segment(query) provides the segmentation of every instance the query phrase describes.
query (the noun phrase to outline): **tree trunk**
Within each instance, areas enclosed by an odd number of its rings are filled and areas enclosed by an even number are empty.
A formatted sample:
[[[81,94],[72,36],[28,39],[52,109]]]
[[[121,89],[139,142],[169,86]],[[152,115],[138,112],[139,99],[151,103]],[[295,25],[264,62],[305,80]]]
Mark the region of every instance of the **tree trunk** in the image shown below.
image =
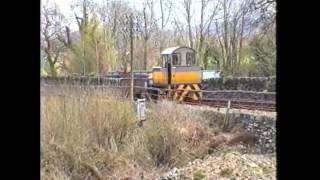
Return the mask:
[[[188,22],[189,35],[190,47],[193,48],[193,45],[192,34],[190,20],[190,16]]]
[[[144,57],[143,55],[144,61],[144,70],[147,70],[147,39],[144,44]]]
[[[161,23],[160,38],[160,54],[162,52],[163,48],[163,47],[162,32],[164,28],[164,19],[163,4],[163,0],[160,0],[160,4],[161,16]]]
[[[242,58],[242,54],[243,40],[244,24],[244,14],[242,15],[241,28],[240,36],[239,39],[240,37],[239,44],[238,57],[237,61],[238,59],[237,65],[237,69],[240,70],[240,66]]]
[[[130,68],[131,74],[131,81],[130,85],[131,83],[130,91],[131,101],[134,102],[134,82],[133,61],[133,21],[132,16],[133,16],[131,13],[130,18],[130,66],[131,70]]]
[[[224,71],[228,71],[229,70],[230,62],[229,48],[228,41],[228,19],[227,0],[224,0],[223,5],[223,10],[224,24],[223,22],[224,26],[224,30],[223,32],[224,34],[224,39],[223,37],[224,42],[225,56],[226,54],[225,58]]]
[[[143,11],[144,17],[144,34],[145,32],[144,39],[144,53],[143,60],[144,66],[144,70],[147,70],[147,47],[148,39],[147,24],[146,10],[144,7]]]
[[[88,18],[87,11],[87,2],[88,1],[84,0],[83,5],[83,21],[81,25],[82,25],[82,31],[83,31],[82,35],[82,39],[83,53],[83,74],[85,77],[86,73],[86,44],[85,39],[87,32],[87,22]]]
[[[204,64],[204,68],[205,70],[208,69],[209,62],[208,61],[208,55],[209,51],[206,47],[204,54],[203,60]]]
[[[200,28],[200,33],[199,46],[199,50],[200,52],[203,46],[204,37],[203,30],[204,26],[203,28],[203,22],[204,18],[203,20],[204,16],[203,18],[204,14],[204,8],[205,4],[204,0],[202,0],[201,3],[201,13]]]
[[[199,60],[197,60],[204,63],[202,64],[206,64],[204,68],[206,69],[208,65],[205,59],[206,58],[204,54],[205,53],[207,53],[201,49],[203,48],[204,35],[203,28],[204,30],[203,24],[204,18],[205,0],[201,0],[201,11],[200,26],[200,30],[199,34],[200,34],[198,50],[199,54]]]
[[[114,38],[117,30],[117,17],[118,19],[117,14],[117,8],[115,7],[113,21],[114,19],[113,23],[112,34]]]
[[[97,68],[97,74],[99,78],[100,76],[100,60],[98,48],[98,44],[97,39],[95,43],[95,47],[96,61],[96,67],[97,65],[96,70]]]
[[[192,31],[191,28],[191,0],[184,0],[184,2],[186,13],[187,24],[188,28],[189,40],[189,45],[192,49],[193,47]]]
[[[223,71],[225,69],[226,59],[225,47],[224,46],[221,39],[220,40],[220,35],[218,23],[217,22],[215,23],[216,25],[217,36],[220,47],[222,55],[222,62],[220,67],[222,68]]]
[[[232,33],[232,37],[230,39],[230,50],[231,60],[230,58],[231,63],[229,64],[231,64],[230,69],[231,67],[231,73],[233,74],[235,71],[235,67],[237,60],[237,51],[238,53],[237,46],[237,27],[238,21],[237,17],[234,17],[232,25],[233,26],[232,29],[233,30]]]
[[[56,77],[57,75],[56,68],[55,70],[54,63],[52,61],[48,61],[49,63],[50,68],[50,72],[52,77]]]

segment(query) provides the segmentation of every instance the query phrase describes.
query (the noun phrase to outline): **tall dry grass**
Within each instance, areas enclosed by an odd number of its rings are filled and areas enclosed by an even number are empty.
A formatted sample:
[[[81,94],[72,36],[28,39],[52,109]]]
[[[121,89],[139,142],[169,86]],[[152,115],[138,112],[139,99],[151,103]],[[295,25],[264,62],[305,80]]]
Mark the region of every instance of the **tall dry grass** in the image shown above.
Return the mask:
[[[117,92],[103,91],[95,89],[85,90],[80,90],[62,88],[41,94],[41,179],[120,179],[120,177],[131,177],[136,179],[142,176],[150,178],[163,170],[176,166],[182,165],[191,160],[207,153],[206,136],[200,133],[205,129],[200,115],[177,106],[173,103],[163,102],[156,104],[148,104],[147,120],[142,127],[138,126],[133,104],[117,95]]]

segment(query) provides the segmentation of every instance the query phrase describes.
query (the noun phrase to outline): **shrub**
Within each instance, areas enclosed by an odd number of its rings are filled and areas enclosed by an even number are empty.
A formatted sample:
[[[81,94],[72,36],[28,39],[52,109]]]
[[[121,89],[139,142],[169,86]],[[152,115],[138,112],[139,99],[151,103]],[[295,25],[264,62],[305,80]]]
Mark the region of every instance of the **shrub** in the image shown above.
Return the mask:
[[[220,175],[224,177],[230,177],[232,175],[233,171],[232,169],[228,168],[221,170]]]
[[[176,104],[167,102],[161,102],[157,104],[148,104],[147,120],[142,127],[138,127],[132,103],[119,97],[116,93],[108,91],[103,91],[96,89],[87,89],[79,88],[75,89],[67,88],[61,88],[41,95],[41,177],[44,179],[84,179],[94,177],[98,179],[102,177],[110,178],[119,176],[140,177],[139,173],[147,171],[151,174],[157,172],[161,169],[166,169],[176,166],[181,166],[190,161],[207,153],[206,135],[202,132],[207,130],[202,123],[203,120],[201,116],[182,107],[176,107]],[[184,128],[187,133],[185,135],[180,131]]]
[[[205,178],[206,176],[202,170],[199,170],[195,172],[193,176],[194,180],[201,180]]]

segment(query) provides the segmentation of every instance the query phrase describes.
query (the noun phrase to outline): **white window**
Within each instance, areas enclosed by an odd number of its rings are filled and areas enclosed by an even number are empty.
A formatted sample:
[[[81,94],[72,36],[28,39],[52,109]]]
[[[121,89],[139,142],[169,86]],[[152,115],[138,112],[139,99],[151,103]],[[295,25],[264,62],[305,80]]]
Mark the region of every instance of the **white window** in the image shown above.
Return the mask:
[[[195,65],[195,54],[193,53],[187,52],[186,55],[186,62],[187,66],[191,66]]]
[[[177,54],[172,54],[172,65],[175,66],[180,66],[181,64],[181,57],[180,53],[175,53]]]
[[[167,66],[167,55],[162,55],[162,67],[166,68]]]

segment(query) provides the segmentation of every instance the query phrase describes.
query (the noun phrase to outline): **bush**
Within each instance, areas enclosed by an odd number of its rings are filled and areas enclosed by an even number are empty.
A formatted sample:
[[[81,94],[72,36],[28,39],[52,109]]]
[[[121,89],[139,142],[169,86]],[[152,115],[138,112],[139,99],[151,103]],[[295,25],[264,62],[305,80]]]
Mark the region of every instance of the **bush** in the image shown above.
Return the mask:
[[[178,134],[168,125],[164,124],[160,124],[161,122],[162,121],[153,120],[152,124],[145,130],[146,136],[146,144],[148,152],[153,160],[155,165],[158,167],[158,166],[163,165],[169,165],[174,164],[179,153],[179,148],[180,140]]]
[[[232,169],[228,168],[224,169],[220,172],[220,174],[221,176],[226,177],[230,177],[232,175],[233,171]]]
[[[195,180],[201,180],[205,178],[206,176],[203,171],[199,170],[195,172],[193,177],[194,179]]]
[[[206,130],[201,123],[202,117],[191,111],[187,111],[187,108],[178,107],[173,103],[164,102],[156,104],[150,104],[147,113],[147,120],[142,127],[138,127],[134,110],[131,101],[121,99],[112,92],[90,89],[89,91],[81,89],[56,89],[57,93],[51,93],[42,94],[41,101],[41,177],[45,179],[61,179],[75,178],[79,179],[109,177],[125,176],[134,177],[138,177],[140,172],[148,171],[152,175],[160,169],[166,169],[176,166],[180,166],[190,161],[207,153],[206,146],[206,137],[201,132]],[[181,133],[181,128],[188,132],[185,134]]]

